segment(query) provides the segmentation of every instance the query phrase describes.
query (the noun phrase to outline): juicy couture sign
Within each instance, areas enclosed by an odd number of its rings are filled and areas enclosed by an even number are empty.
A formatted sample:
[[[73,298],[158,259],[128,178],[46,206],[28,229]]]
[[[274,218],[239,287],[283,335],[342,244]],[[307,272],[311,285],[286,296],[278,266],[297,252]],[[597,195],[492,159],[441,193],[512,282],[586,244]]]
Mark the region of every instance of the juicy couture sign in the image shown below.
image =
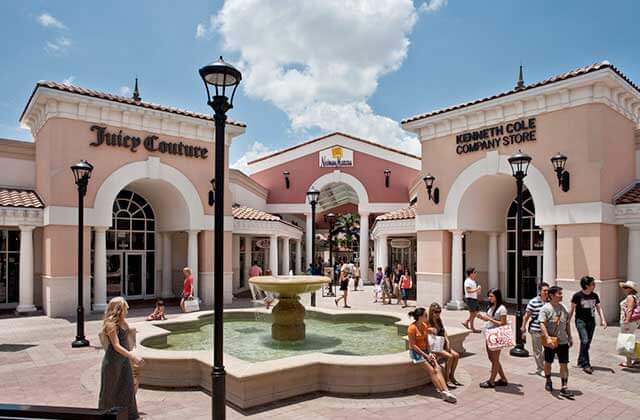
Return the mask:
[[[203,147],[189,145],[182,142],[176,142],[160,141],[158,136],[150,135],[144,138],[128,135],[119,130],[117,132],[109,132],[106,127],[94,125],[89,129],[95,133],[95,140],[89,144],[92,146],[97,147],[103,144],[114,147],[120,147],[128,149],[132,152],[136,152],[141,146],[151,152],[157,152],[194,158],[199,158],[206,159],[208,156],[208,149]]]
[[[456,135],[456,152],[458,155],[477,151],[497,149],[500,146],[507,146],[532,141],[536,141],[536,118],[529,118],[487,128],[464,133]]]

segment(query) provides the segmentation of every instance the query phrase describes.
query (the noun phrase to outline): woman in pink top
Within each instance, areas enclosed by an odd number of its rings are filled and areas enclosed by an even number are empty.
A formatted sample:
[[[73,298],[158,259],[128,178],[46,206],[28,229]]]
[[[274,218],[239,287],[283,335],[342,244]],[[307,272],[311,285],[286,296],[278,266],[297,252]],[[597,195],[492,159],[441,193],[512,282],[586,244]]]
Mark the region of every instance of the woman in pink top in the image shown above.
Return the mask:
[[[185,312],[185,308],[184,306],[185,300],[193,298],[193,281],[192,270],[188,267],[183,268],[183,273],[185,277],[183,284],[183,288],[181,300],[180,305],[182,312]]]
[[[409,291],[412,287],[412,280],[408,270],[405,269],[403,274],[400,279],[400,286],[403,303],[403,308],[406,308],[409,294]]]

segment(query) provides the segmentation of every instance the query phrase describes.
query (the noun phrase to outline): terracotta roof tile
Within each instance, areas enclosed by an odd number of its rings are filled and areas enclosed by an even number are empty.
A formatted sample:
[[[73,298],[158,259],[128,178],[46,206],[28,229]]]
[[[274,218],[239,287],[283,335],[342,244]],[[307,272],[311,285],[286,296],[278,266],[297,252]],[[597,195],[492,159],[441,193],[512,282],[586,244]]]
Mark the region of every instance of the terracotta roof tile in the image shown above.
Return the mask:
[[[376,217],[376,222],[379,221],[404,220],[407,219],[415,219],[416,215],[416,208],[412,204],[412,206],[405,208],[389,212]]]
[[[277,216],[255,209],[248,207],[241,206],[232,208],[232,212],[234,219],[247,220],[270,221],[281,221],[281,218]]]
[[[623,204],[633,204],[640,203],[640,181],[628,189],[614,201],[616,205]]]
[[[112,94],[72,85],[68,84],[64,84],[52,81],[38,81],[36,86],[27,104],[27,107],[33,96],[39,87],[44,87],[91,97],[140,107],[160,111],[172,113],[205,120],[213,121],[213,117],[209,115],[181,109],[143,101],[137,101],[132,98]],[[246,127],[246,124],[228,119],[227,122],[228,124],[240,127]],[[21,121],[27,108],[26,106],[20,119]]]
[[[632,87],[640,93],[640,88],[612,64],[605,60],[572,70],[532,84],[526,85],[522,88],[518,89],[514,88],[508,91],[503,92],[487,97],[459,104],[410,117],[402,120],[402,124],[438,115],[492,100],[539,87],[562,81],[593,72],[604,69],[610,69],[628,83]]]
[[[15,207],[38,208],[43,208],[44,204],[43,203],[35,191],[26,189],[4,188],[0,188],[0,207]]]

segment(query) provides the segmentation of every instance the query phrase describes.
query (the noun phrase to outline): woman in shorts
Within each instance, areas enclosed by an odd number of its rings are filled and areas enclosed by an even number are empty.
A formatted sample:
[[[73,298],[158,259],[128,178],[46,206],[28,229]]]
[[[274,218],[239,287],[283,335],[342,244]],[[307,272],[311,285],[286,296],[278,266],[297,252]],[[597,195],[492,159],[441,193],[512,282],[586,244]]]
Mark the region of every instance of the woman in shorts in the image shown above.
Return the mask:
[[[444,339],[444,343],[443,350],[439,352],[434,352],[438,357],[445,360],[444,376],[450,389],[463,385],[455,379],[455,371],[457,367],[460,355],[452,348],[441,317],[442,308],[439,304],[434,302],[430,306],[428,320],[431,333]]]
[[[345,263],[341,269],[340,276],[340,289],[343,293],[343,295],[339,297],[334,300],[336,306],[338,306],[338,302],[342,299],[344,304],[343,307],[346,308],[351,308],[347,303],[348,293],[349,281],[349,277],[348,268]]]
[[[426,372],[435,388],[440,394],[444,401],[454,403],[457,401],[456,397],[450,392],[443,376],[441,367],[438,363],[435,355],[431,353],[428,341],[429,327],[427,321],[427,312],[425,308],[420,307],[409,313],[409,316],[414,318],[414,322],[410,324],[408,328],[409,350],[410,358],[412,363],[420,365]]]

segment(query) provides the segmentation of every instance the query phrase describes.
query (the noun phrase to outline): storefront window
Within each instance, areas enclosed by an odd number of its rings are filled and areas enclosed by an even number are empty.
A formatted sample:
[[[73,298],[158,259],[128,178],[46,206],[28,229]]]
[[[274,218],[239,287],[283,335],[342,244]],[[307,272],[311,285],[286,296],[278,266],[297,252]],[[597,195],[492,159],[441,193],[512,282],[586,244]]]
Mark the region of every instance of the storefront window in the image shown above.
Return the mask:
[[[0,230],[0,308],[13,305],[18,302],[19,282],[19,261],[20,239],[20,232],[17,230]]]

